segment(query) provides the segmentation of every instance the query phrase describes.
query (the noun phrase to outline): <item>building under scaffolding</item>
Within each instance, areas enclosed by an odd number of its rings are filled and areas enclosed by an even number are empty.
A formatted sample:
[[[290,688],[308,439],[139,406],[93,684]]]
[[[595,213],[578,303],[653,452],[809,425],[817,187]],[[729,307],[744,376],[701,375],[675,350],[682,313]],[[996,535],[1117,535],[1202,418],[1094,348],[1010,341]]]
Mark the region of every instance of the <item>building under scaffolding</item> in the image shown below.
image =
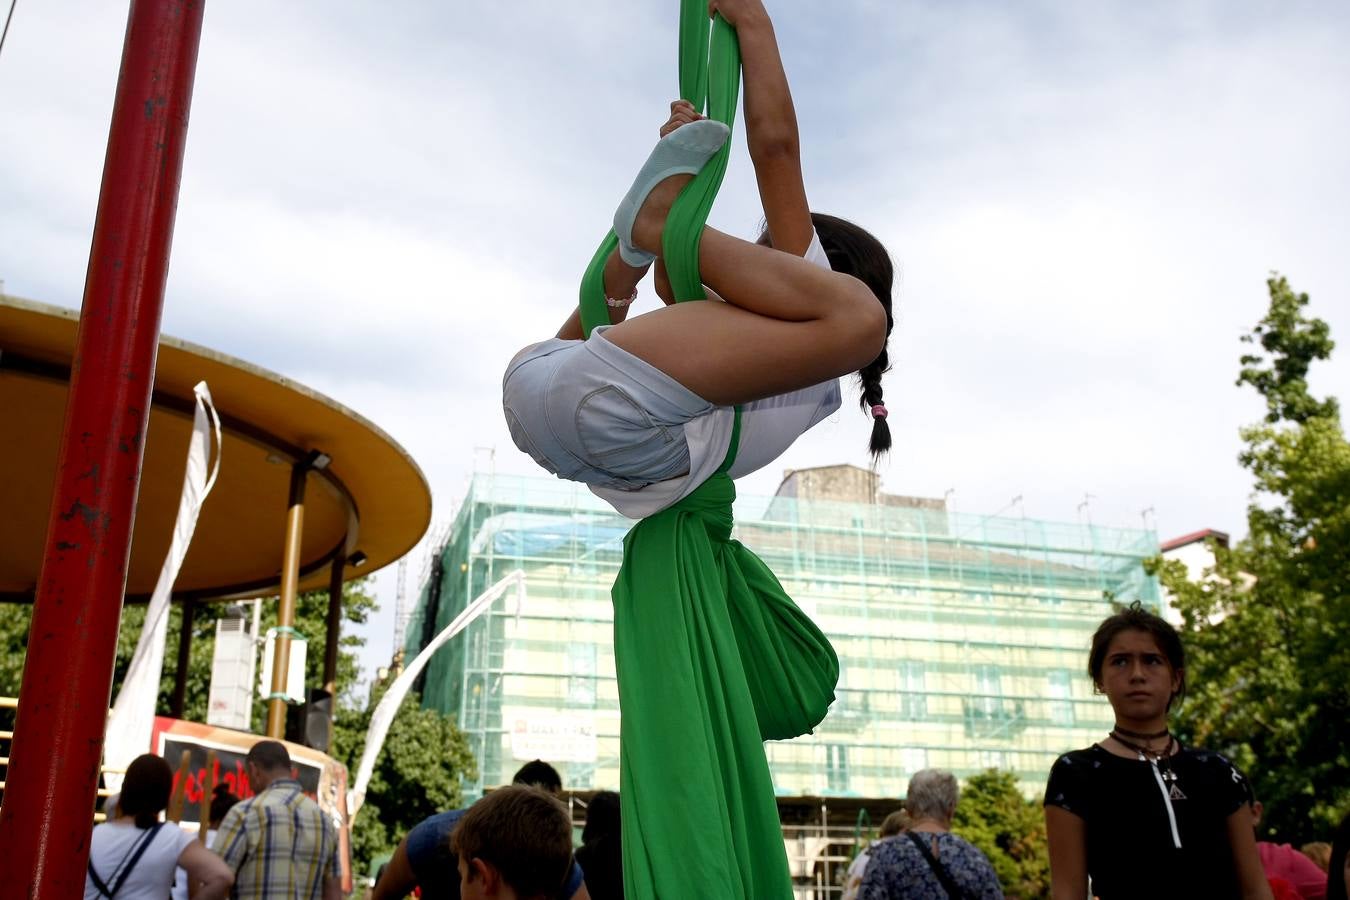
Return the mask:
[[[1110,611],[1110,599],[1158,605],[1158,588],[1140,562],[1159,551],[1153,532],[950,512],[942,501],[882,494],[872,472],[840,466],[790,472],[775,497],[737,500],[737,537],[766,560],[790,593],[830,637],[842,662],[836,702],[814,734],[767,746],[775,787],[781,796],[902,797],[910,774],[927,766],[948,769],[963,777],[992,767],[1013,770],[1027,795],[1038,793],[1055,756],[1098,739],[1111,723],[1108,704],[1094,693],[1084,670],[1091,632]],[[474,478],[444,543],[437,551],[406,632],[409,659],[482,592],[519,569],[524,589],[508,591],[435,657],[424,674],[422,703],[455,715],[479,761],[480,780],[469,791],[507,782],[524,759],[544,758],[558,765],[568,788],[584,790],[619,786],[619,711],[612,646],[611,585],[619,566],[623,536],[631,525],[583,487],[543,477],[479,476]]]

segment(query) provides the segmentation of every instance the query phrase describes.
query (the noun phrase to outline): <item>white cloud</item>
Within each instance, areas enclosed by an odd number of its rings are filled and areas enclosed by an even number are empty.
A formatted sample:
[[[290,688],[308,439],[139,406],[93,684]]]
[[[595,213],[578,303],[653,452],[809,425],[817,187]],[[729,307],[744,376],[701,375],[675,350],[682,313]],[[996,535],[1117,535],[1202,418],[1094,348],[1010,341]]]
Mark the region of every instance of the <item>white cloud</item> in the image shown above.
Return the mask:
[[[803,130],[804,168],[812,204],[869,226],[890,246],[903,270],[887,395],[897,447],[882,471],[888,490],[938,497],[951,487],[959,510],[992,513],[1020,493],[1028,515],[1073,522],[1087,493],[1094,522],[1130,526],[1151,506],[1164,536],[1210,526],[1241,533],[1248,480],[1236,464],[1237,428],[1260,415],[1255,399],[1234,387],[1240,336],[1264,313],[1266,271],[1283,270],[1343,340],[1350,331],[1350,265],[1342,246],[1350,225],[1350,124],[1341,113],[1350,97],[1350,13],[1324,4],[1284,8],[1254,3],[956,4],[782,1],[773,6]],[[165,316],[165,330],[300,379],[369,417],[412,451],[432,481],[439,517],[457,501],[479,446],[495,446],[498,471],[530,472],[501,423],[495,393],[503,363],[520,345],[552,333],[572,304],[578,278],[675,90],[675,4],[530,2],[470,15],[461,4],[239,3],[207,9]],[[70,0],[20,8],[0,62],[0,274],[10,292],[74,306],[81,294],[126,8]],[[784,468],[865,461],[868,426],[848,391],[844,410],[742,486],[743,493],[770,493]],[[749,234],[760,214],[741,132],[713,224]],[[1314,372],[1314,389],[1350,398],[1350,354]],[[389,610],[372,630],[371,664],[389,651]],[[391,606],[392,576],[379,581]]]

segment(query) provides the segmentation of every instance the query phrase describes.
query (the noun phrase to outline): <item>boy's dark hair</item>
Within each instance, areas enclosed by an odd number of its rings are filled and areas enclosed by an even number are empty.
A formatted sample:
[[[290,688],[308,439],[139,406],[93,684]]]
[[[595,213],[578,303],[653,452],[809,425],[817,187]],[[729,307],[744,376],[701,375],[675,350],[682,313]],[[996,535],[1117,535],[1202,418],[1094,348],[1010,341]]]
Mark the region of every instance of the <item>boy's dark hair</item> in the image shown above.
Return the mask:
[[[149,828],[158,821],[159,813],[166,809],[172,791],[174,774],[168,763],[162,758],[153,754],[145,754],[138,757],[128,766],[119,801],[119,813],[135,817],[135,823],[138,828]]]
[[[518,770],[513,778],[513,784],[533,786],[555,794],[562,793],[562,780],[557,770],[551,765],[539,759],[536,759],[527,763]]]
[[[450,838],[451,851],[467,863],[475,859],[491,864],[520,897],[540,895],[555,896],[564,885],[572,867],[572,826],[566,808],[553,796],[537,788],[523,785],[511,785],[494,791],[474,804],[458,822]]]
[[[1088,665],[1088,672],[1095,686],[1099,688],[1102,682],[1102,671],[1110,642],[1123,631],[1136,630],[1150,634],[1180,679],[1178,688],[1169,700],[1168,710],[1174,701],[1184,701],[1186,687],[1185,678],[1185,653],[1180,637],[1173,626],[1157,615],[1143,608],[1138,600],[1101,622],[1093,637]]]
[[[882,305],[886,315],[886,334],[888,340],[894,326],[893,306],[894,266],[886,248],[874,235],[850,221],[826,214],[812,212],[811,217],[814,228],[833,270],[854,276],[866,284]],[[872,407],[883,404],[882,375],[891,368],[885,343],[880,354],[857,373],[861,392],[859,402],[862,409],[870,414]],[[875,461],[892,447],[892,438],[885,415],[873,418],[873,428],[868,447]],[[769,238],[766,224],[758,241],[767,245]]]
[[[286,748],[282,743],[272,740],[264,740],[256,743],[250,748],[246,756],[246,761],[253,763],[263,770],[269,772],[273,772],[283,770],[290,771],[292,767],[291,759]]]

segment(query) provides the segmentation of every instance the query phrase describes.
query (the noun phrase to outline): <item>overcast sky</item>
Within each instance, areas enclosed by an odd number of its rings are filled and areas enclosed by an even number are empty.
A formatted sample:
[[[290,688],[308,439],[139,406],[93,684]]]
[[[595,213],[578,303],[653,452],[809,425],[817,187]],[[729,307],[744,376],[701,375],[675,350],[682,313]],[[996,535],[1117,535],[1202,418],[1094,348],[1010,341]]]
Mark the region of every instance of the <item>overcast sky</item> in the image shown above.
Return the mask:
[[[784,0],[770,4],[799,113],[806,184],[813,207],[857,220],[888,244],[902,271],[886,394],[896,446],[881,470],[888,492],[952,498],[960,512],[997,513],[1020,494],[1027,516],[1075,522],[1087,494],[1094,523],[1138,527],[1147,508],[1162,539],[1207,526],[1242,534],[1250,480],[1237,464],[1238,429],[1262,413],[1254,393],[1234,387],[1242,336],[1265,312],[1267,272],[1283,271],[1343,343],[1336,359],[1314,370],[1313,390],[1350,398],[1350,5],[1327,2],[908,2],[904,0]],[[369,417],[413,453],[432,483],[439,522],[457,503],[480,448],[494,447],[497,471],[531,473],[533,464],[513,448],[500,414],[498,387],[505,361],[522,345],[551,335],[574,303],[580,274],[653,139],[676,89],[676,0],[490,3],[230,0],[207,5],[163,325],[166,333],[218,349],[306,383]],[[99,0],[20,2],[0,62],[0,271],[7,293],[74,308],[80,303],[127,5]],[[742,493],[772,493],[785,468],[865,462],[867,427],[848,390],[845,410],[804,438],[776,464],[742,482]],[[712,224],[752,236],[760,215],[741,130]],[[386,610],[369,634],[368,665],[387,659],[392,645],[393,578],[376,579]]]

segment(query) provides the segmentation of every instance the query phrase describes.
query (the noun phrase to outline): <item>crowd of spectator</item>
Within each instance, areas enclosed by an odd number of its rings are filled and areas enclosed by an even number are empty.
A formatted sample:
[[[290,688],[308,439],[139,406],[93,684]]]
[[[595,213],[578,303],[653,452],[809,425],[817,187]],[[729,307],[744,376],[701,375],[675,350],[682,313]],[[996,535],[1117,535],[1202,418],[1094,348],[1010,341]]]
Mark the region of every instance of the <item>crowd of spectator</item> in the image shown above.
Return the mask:
[[[1061,755],[1050,770],[1044,801],[1053,900],[1106,900],[1224,898],[1271,900],[1348,900],[1350,816],[1341,822],[1331,842],[1294,846],[1256,838],[1264,809],[1240,768],[1220,753],[1181,745],[1167,720],[1187,689],[1184,646],[1174,627],[1136,604],[1101,622],[1088,653],[1087,673],[1114,710],[1114,727],[1102,741]],[[295,778],[285,745],[264,739],[251,747],[244,764],[253,796],[242,800],[218,788],[202,838],[160,821],[173,789],[173,773],[162,758],[147,753],[130,764],[119,796],[108,799],[107,820],[92,829],[85,899],[137,900],[243,898],[247,900],[333,900],[341,896],[338,829]],[[558,770],[537,759],[520,768],[510,785],[491,791],[466,808],[436,813],[404,835],[370,892],[370,900],[489,898],[500,900],[620,900],[624,896],[620,795],[605,790],[588,801],[578,847]],[[951,829],[961,790],[951,772],[927,768],[911,776],[902,809],[885,818],[878,837],[853,860],[841,889],[843,900],[1000,900],[1004,891],[987,856]]]

